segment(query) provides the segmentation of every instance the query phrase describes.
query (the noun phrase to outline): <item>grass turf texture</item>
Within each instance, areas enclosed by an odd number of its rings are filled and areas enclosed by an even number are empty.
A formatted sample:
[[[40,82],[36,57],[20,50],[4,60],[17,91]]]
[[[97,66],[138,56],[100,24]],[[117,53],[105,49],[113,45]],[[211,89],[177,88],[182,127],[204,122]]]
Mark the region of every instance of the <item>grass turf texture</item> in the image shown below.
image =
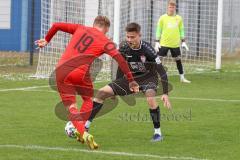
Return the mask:
[[[54,107],[59,101],[58,94],[47,87],[24,90],[16,90],[8,91],[3,89],[10,89],[37,86],[44,86],[49,84],[46,80],[37,80],[25,78],[33,72],[31,67],[24,66],[21,68],[13,66],[10,70],[5,67],[0,69],[0,74],[4,75],[7,73],[11,76],[0,76],[0,126],[1,130],[0,135],[0,160],[13,160],[17,159],[21,160],[30,159],[38,160],[83,159],[114,159],[118,160],[133,159],[198,159],[235,160],[240,158],[240,127],[239,123],[240,117],[240,96],[239,92],[240,88],[239,82],[240,78],[240,64],[238,60],[233,61],[228,59],[224,63],[222,71],[202,74],[186,75],[193,83],[189,84],[180,84],[178,76],[171,76],[170,81],[174,88],[170,95],[173,108],[172,112],[167,110],[162,106],[162,102],[158,99],[161,108],[162,116],[161,128],[164,135],[164,141],[157,143],[150,142],[153,131],[148,109],[145,99],[138,99],[136,107],[130,107],[120,100],[118,107],[111,112],[95,120],[92,125],[91,132],[100,146],[99,152],[93,152],[88,150],[86,146],[76,142],[76,141],[67,137],[64,132],[65,121],[58,120],[54,113]],[[98,88],[105,84],[95,84]],[[220,101],[222,100],[239,100],[237,101]],[[125,152],[120,154],[112,152]]]

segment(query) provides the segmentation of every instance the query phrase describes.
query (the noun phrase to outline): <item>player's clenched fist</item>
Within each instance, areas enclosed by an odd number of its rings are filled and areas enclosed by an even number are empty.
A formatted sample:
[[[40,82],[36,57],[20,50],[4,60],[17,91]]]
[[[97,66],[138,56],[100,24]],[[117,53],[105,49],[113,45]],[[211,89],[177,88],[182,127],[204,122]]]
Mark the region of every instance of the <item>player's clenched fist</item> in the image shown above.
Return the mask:
[[[48,43],[45,39],[42,39],[35,41],[35,45],[36,45],[40,48],[45,47]]]

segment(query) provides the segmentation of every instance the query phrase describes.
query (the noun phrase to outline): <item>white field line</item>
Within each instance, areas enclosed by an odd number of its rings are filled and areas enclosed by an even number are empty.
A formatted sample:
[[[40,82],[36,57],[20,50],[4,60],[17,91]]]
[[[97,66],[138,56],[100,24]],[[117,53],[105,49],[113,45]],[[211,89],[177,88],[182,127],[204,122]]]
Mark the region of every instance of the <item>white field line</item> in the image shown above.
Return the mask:
[[[46,85],[44,86],[34,86],[30,87],[16,88],[4,89],[0,89],[0,92],[18,91],[22,91],[37,92],[45,92],[54,93],[57,91],[51,90],[37,90],[40,88],[50,88],[50,86]],[[219,99],[203,98],[187,97],[171,97],[170,95],[170,99],[184,100],[197,101],[207,101],[224,102],[240,102],[240,99]]]
[[[240,102],[240,99],[234,99],[236,100],[232,99],[233,100],[227,99],[217,99],[203,98],[195,98],[181,97],[171,97],[170,95],[170,99],[174,99],[185,100],[191,100],[196,101],[194,100],[201,101],[209,101],[224,102]]]
[[[35,89],[44,88],[49,88],[49,86],[47,85],[43,86],[34,86],[28,87],[16,88],[4,89],[0,89],[0,92],[16,91],[23,91]]]
[[[23,90],[21,91],[28,92],[38,92],[51,93],[57,93],[57,91],[51,90],[35,90],[37,89],[32,90],[28,89],[30,90]],[[1,93],[1,89],[0,91]]]
[[[143,154],[124,152],[108,151],[96,150],[92,151],[92,150],[83,149],[71,148],[55,147],[51,147],[34,145],[0,145],[0,148],[12,148],[17,149],[34,150],[40,150],[45,151],[43,150],[54,151],[77,152],[89,153],[100,154],[111,155],[118,156],[135,157],[141,157],[159,159],[165,159],[182,160],[208,160],[206,159],[197,158],[191,157],[184,157],[168,156],[164,156],[148,154]]]

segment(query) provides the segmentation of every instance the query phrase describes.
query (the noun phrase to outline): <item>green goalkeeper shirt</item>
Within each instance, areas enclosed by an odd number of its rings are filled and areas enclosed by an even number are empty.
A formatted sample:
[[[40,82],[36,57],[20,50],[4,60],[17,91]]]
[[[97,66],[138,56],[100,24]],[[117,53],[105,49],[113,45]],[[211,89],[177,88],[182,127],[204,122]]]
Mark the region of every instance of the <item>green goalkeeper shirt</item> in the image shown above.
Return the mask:
[[[174,48],[178,48],[180,45],[181,38],[182,39],[184,39],[184,27],[182,17],[178,15],[173,16],[169,16],[166,14],[165,14],[161,16],[158,22],[156,33],[156,39],[159,40],[160,40],[160,45],[164,47]]]

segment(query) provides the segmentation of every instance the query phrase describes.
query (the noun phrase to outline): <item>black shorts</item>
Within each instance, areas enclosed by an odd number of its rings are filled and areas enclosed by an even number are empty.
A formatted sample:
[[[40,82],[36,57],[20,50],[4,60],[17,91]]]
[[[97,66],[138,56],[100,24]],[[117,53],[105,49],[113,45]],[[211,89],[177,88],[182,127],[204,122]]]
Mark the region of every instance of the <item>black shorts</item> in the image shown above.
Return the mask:
[[[181,52],[180,47],[176,48],[172,48],[166,47],[161,46],[161,47],[158,54],[159,56],[163,57],[167,56],[168,51],[170,50],[172,57],[176,58],[177,57],[181,55]]]
[[[140,91],[145,92],[150,89],[157,91],[158,81],[158,77],[156,73],[156,75],[150,74],[149,74],[142,76],[138,76],[134,78],[137,83],[138,83],[140,87]],[[115,95],[117,95],[124,96],[129,95],[133,93],[129,88],[129,83],[125,78],[121,78],[114,81],[109,84],[108,85],[112,88]]]

